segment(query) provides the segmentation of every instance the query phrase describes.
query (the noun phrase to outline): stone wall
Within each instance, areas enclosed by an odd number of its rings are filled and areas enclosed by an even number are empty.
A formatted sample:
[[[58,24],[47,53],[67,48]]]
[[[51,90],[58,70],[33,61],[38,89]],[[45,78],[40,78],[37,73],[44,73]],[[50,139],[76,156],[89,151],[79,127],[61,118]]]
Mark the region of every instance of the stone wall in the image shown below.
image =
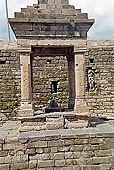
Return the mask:
[[[105,125],[103,127],[97,128],[92,129],[74,130],[44,131],[38,132],[34,132],[20,133],[19,135],[12,133],[11,135],[11,130],[9,135],[6,135],[6,131],[4,134],[0,133],[0,170],[113,170],[114,168],[114,130],[111,126]],[[11,125],[10,128],[11,129]]]
[[[0,112],[13,114],[15,110],[19,105],[20,101],[20,72],[19,59],[19,55],[17,52],[17,47],[16,43],[9,43],[0,42]]]
[[[90,109],[92,113],[101,114],[106,114],[111,115],[113,114],[114,106],[114,43],[113,39],[112,41],[106,40],[108,41],[88,41],[88,51],[89,52],[85,53],[86,63],[86,92],[87,102]]]
[[[87,46],[88,44],[88,50],[85,54],[86,70],[85,80],[86,84],[86,100],[91,113],[95,113],[97,114],[101,113],[111,115],[113,114],[114,104],[114,84],[113,80],[114,68],[113,64],[114,62],[114,40],[106,40],[104,41],[88,41]],[[41,61],[39,57],[33,58],[33,85],[32,83],[33,89],[33,100],[35,107],[35,109],[49,105],[50,100],[54,97],[56,97],[58,103],[60,104],[68,105],[68,96],[69,98],[68,89],[68,62],[66,58],[62,56],[60,57],[57,56],[56,58],[52,57],[47,57],[49,58],[43,57]],[[6,43],[0,40],[0,112],[7,113],[13,113],[15,109],[19,108],[20,100],[20,72],[19,55],[17,51],[17,43]],[[60,80],[61,79],[58,83],[58,94],[52,94],[50,85],[52,81]],[[47,77],[51,79],[47,82]],[[41,103],[39,106],[39,101]],[[50,65],[50,61],[52,62]],[[40,66],[39,64],[40,61]],[[56,79],[55,77],[56,74]]]
[[[33,80],[32,86],[33,90],[33,99],[35,110],[37,110],[44,107],[48,107],[52,99],[55,99],[57,103],[59,106],[64,105],[64,107],[68,108],[68,100],[69,92],[68,73],[68,62],[66,57],[65,56],[47,57],[41,57],[37,56],[33,58],[32,67],[32,72],[33,76],[32,80]],[[53,81],[57,82],[57,93],[52,93],[51,90],[51,84]]]

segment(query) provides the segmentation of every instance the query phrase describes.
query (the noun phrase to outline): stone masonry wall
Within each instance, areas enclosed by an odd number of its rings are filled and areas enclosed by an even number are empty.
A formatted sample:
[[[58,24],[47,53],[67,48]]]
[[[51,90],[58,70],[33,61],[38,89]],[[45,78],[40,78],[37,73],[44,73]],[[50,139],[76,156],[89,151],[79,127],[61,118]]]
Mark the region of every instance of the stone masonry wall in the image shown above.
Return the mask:
[[[33,90],[33,99],[35,110],[36,110],[40,109],[44,107],[48,107],[51,100],[54,98],[59,106],[64,105],[64,107],[68,108],[69,87],[68,76],[68,62],[66,57],[65,56],[47,57],[41,57],[37,56],[33,58],[32,66],[33,82],[32,86]],[[56,81],[57,83],[57,93],[51,93],[51,85],[52,81]]]
[[[98,129],[93,131],[93,129],[85,130],[67,130],[53,131],[31,132],[19,134],[18,139],[14,134],[13,138],[11,134],[11,136],[5,138],[0,136],[0,170],[114,170],[114,133],[107,131],[103,132],[101,128],[98,133]]]
[[[113,79],[114,71],[114,41],[108,40],[106,41],[88,41],[87,46],[88,44],[88,50],[85,54],[86,68],[85,83],[86,81],[86,100],[91,113],[112,115],[114,107],[114,84]],[[33,58],[33,85],[32,83],[33,89],[33,99],[36,110],[42,107],[48,106],[50,101],[54,96],[56,99],[58,104],[64,104],[66,108],[68,104],[68,62],[66,58],[62,56],[60,57],[57,56],[56,58],[52,57],[47,57],[49,58],[43,57],[41,61],[39,57]],[[17,51],[17,43],[6,43],[0,40],[0,112],[7,113],[13,113],[15,109],[19,108],[20,100],[20,74],[19,55]],[[58,94],[52,94],[50,85],[52,81],[57,81],[60,80],[58,83]],[[47,77],[51,79],[48,82]],[[49,61],[47,60],[51,60],[51,65]]]
[[[17,52],[16,45],[15,43],[9,44],[5,43],[5,44],[2,42],[0,48],[0,112],[13,114],[16,109],[17,108],[18,108],[20,101],[20,75],[19,58],[19,54]],[[2,44],[3,43],[3,46]]]
[[[86,59],[86,94],[87,100],[86,100],[91,111],[93,114],[93,112],[97,114],[104,114],[111,115],[113,114],[114,106],[114,41],[88,41],[88,51],[85,55]]]

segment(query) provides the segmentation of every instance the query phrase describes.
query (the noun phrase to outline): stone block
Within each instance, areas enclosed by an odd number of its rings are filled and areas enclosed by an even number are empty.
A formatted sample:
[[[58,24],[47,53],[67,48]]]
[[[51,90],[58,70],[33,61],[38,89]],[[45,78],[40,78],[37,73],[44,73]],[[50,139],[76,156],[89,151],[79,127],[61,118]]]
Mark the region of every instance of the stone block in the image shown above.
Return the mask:
[[[44,153],[50,153],[51,152],[51,148],[49,147],[47,148],[43,148]]]
[[[20,12],[15,12],[14,14],[15,18],[24,18],[24,13]]]
[[[75,140],[73,139],[66,139],[64,140],[65,146],[70,145],[74,145],[75,144]]]
[[[65,154],[63,153],[55,153],[54,152],[53,157],[52,159],[57,160],[63,160],[65,158]]]
[[[48,167],[50,168],[39,168],[36,170],[53,170],[53,167]]]
[[[70,166],[66,167],[55,167],[54,170],[72,170],[72,167],[68,167]]]
[[[9,164],[11,164],[12,160],[12,156],[11,155],[7,155],[9,156],[4,157],[4,163]]]
[[[11,168],[9,169],[14,170],[25,169],[29,168],[29,163],[27,162],[23,162],[25,163],[21,163],[11,164]]]
[[[68,165],[72,165],[72,159],[68,158],[70,159],[65,159],[65,164]]]
[[[45,4],[40,4],[40,9],[46,9],[47,7],[47,5]]]
[[[38,148],[37,150],[36,148],[36,153],[39,153],[40,154],[44,152],[44,149],[42,148]]]
[[[59,151],[57,152],[66,152],[70,151],[70,146],[59,146],[57,150]]]
[[[48,0],[40,0],[39,3],[42,4],[47,4]]]
[[[43,153],[42,156],[42,160],[49,160],[50,158],[50,154],[48,153]]]
[[[47,118],[46,121],[46,125],[48,130],[61,129],[65,128],[64,127],[64,119],[62,118]]]
[[[65,160],[55,160],[55,166],[58,167],[64,167],[65,165]]]
[[[88,127],[88,120],[84,120],[74,121],[69,121],[66,119],[65,118],[66,126],[65,124],[66,128],[71,129],[83,128]]]
[[[9,164],[2,164],[4,165],[0,165],[0,170],[9,170],[10,168]]]
[[[8,143],[4,144],[3,145],[3,150],[14,150],[15,148],[13,143],[11,144],[6,144]]]
[[[73,169],[71,170],[81,170],[81,167],[77,165],[73,166]],[[87,169],[86,168],[86,170],[87,170]],[[91,170],[92,170],[92,169],[91,168]]]
[[[23,154],[25,155],[21,155],[20,158],[20,162],[27,162],[29,158],[28,159],[28,154]]]
[[[0,164],[3,164],[4,162],[4,157],[0,157]]]
[[[105,156],[109,157],[107,156],[112,156],[112,151],[110,150],[99,150],[97,151],[97,149],[95,152],[95,156],[100,157],[107,157]]]
[[[83,152],[74,152],[73,154],[73,158],[78,159],[81,157],[81,153]]]
[[[75,9],[74,6],[70,5],[62,5],[63,9]]]
[[[55,147],[60,146],[64,146],[64,140],[59,139],[61,140],[55,140],[57,141],[54,140],[48,141],[48,147]]]
[[[84,165],[83,168],[87,170],[99,170],[99,166],[97,165]]]
[[[93,157],[93,161],[92,159],[93,164],[108,164],[109,162],[109,158],[107,157]]]
[[[0,151],[2,151],[2,144],[0,144]]]
[[[0,157],[4,157],[8,155],[8,152],[6,151],[0,151]]]
[[[81,145],[71,145],[70,151],[73,152],[79,152],[83,151],[83,146]],[[86,146],[86,148],[87,148],[87,147]],[[89,149],[88,148],[88,150],[89,150]]]
[[[81,9],[75,9],[75,14],[80,13],[81,13]]]
[[[69,1],[67,0],[61,0],[61,4],[69,4]]]
[[[34,155],[36,153],[38,153],[37,150],[33,149],[27,149],[25,153],[25,154]]]
[[[74,9],[69,9],[71,10],[67,9],[62,9],[62,14],[67,15],[67,14],[72,15],[74,15],[75,11]]]
[[[36,160],[32,160],[30,161],[29,162],[29,168],[31,168],[32,169],[37,167],[37,165],[38,161]]]
[[[51,153],[56,153],[57,151],[57,147],[51,147]]]
[[[33,142],[34,147],[37,148],[43,148],[47,147],[47,141],[36,141],[38,142]]]
[[[35,130],[34,126],[22,126],[24,127],[20,127],[19,132],[25,132],[34,131]]]
[[[100,170],[110,170],[111,169],[111,165],[109,164],[101,164],[99,167]]]
[[[74,156],[73,152],[65,152],[65,159],[72,159]]]
[[[12,163],[19,163],[20,161],[20,156],[13,156],[12,161]]]
[[[41,167],[43,168],[46,167],[44,168],[50,167],[54,167],[54,160],[48,160],[42,161],[44,160],[39,160],[38,163],[38,167],[41,168]]]
[[[30,161],[33,160],[42,160],[42,154],[37,154],[33,156],[31,156],[29,157]]]

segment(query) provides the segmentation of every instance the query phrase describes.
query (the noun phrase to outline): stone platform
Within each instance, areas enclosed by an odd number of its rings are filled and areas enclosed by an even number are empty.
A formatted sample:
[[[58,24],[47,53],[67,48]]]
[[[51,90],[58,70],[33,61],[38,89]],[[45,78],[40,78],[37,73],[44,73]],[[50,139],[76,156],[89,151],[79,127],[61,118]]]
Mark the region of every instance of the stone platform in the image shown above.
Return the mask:
[[[24,117],[18,117],[18,119],[16,118],[17,120],[21,121],[21,125],[20,132],[33,131],[48,130],[65,129],[72,129],[88,127],[89,123],[88,119],[88,115],[87,114],[83,115],[78,115],[72,111],[68,111],[64,112],[60,112],[46,113],[42,113],[36,112],[34,116]]]
[[[0,170],[94,170],[92,169],[101,170],[114,170],[114,126],[113,126],[106,122],[102,124],[97,125],[93,129],[92,127],[79,129],[70,129],[48,130],[34,131],[23,132],[19,133],[19,129],[21,126],[21,121],[6,121],[0,129]]]

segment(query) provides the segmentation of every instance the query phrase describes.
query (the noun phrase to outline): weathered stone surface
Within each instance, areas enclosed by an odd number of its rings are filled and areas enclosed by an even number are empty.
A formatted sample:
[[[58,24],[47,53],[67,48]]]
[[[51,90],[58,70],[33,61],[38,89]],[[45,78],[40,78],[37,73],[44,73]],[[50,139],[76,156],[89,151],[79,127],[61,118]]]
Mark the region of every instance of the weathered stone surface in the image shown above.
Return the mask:
[[[36,141],[38,142],[33,142],[33,144],[36,148],[41,147],[42,148],[47,147],[47,141]]]
[[[21,38],[19,37],[23,36],[27,38],[29,37],[27,35],[34,37],[33,36],[41,37],[40,38],[45,36],[46,37],[55,37],[62,38],[66,37],[69,38],[73,37],[77,37],[77,34],[75,34],[75,30],[78,30],[80,38],[83,36],[84,37],[88,36],[86,34],[89,29],[93,23],[95,21],[91,19],[88,19],[88,15],[84,13],[81,13],[81,10],[77,10],[73,5],[69,5],[69,3],[67,0],[59,1],[49,0],[47,1],[39,1],[39,4],[34,4],[33,7],[21,8],[21,12],[16,12],[15,14],[15,18],[13,19],[10,18],[9,21],[12,27],[16,29],[13,29],[15,34],[17,38]],[[56,25],[60,25],[60,27],[57,28],[59,29],[53,29],[54,24],[56,27]],[[48,28],[45,24],[39,22],[41,19],[43,22],[48,24]],[[61,24],[62,25],[67,25],[67,30],[64,26],[61,30]],[[36,25],[38,25],[38,29],[39,27],[43,28],[41,29],[34,30],[36,29]],[[19,20],[22,21],[21,24],[21,29]],[[25,24],[24,19],[25,21],[29,21],[30,24],[27,22]],[[33,19],[35,21],[35,25],[34,22],[32,24]],[[75,24],[71,24],[74,22],[75,22]],[[32,35],[31,36],[31,31],[32,31]],[[52,22],[54,23],[53,25]]]
[[[2,164],[4,165],[0,165],[0,170],[9,170],[9,164]]]
[[[108,164],[109,162],[109,158],[107,157],[94,157],[93,160],[93,164]]]
[[[58,167],[64,167],[65,165],[65,160],[55,160],[55,166]]]
[[[8,119],[5,114],[0,113],[0,121],[4,121],[8,120]]]
[[[75,121],[71,121],[65,120],[66,126],[65,124],[66,128],[71,129],[81,128],[85,128],[88,127],[88,121],[84,120]]]
[[[113,61],[113,41],[109,40],[111,41],[88,41],[88,52],[85,53],[85,65],[86,69],[92,67],[92,70],[97,70],[93,73],[95,74],[94,76],[96,89],[88,93],[88,90],[86,92],[86,100],[89,110],[90,108],[91,113],[105,114],[107,116],[113,116],[113,91],[111,87],[113,84],[111,75],[112,71],[110,63],[114,62]],[[1,51],[0,55],[2,59],[6,60],[6,62],[9,62],[8,67],[5,66],[5,64],[0,64],[1,68],[0,69],[0,75],[2,76],[0,80],[4,85],[0,83],[2,91],[1,90],[0,96],[1,100],[0,101],[0,106],[1,112],[11,112],[17,108],[20,102],[20,79],[19,58],[19,54],[17,51],[17,44],[15,43],[9,43],[9,47],[6,42],[1,42],[0,47]],[[72,44],[75,45],[75,50],[76,50],[81,47],[81,43],[84,48],[84,42],[77,40],[77,42],[72,41]],[[69,44],[70,46],[71,41],[59,41],[59,43],[57,39],[57,45],[64,44],[64,45]],[[31,45],[36,43],[32,40],[28,42],[26,39],[26,41],[22,40],[25,45],[29,44],[31,41]],[[40,40],[38,45],[42,45],[46,44],[46,46],[49,42],[49,41],[44,41],[46,42]],[[66,94],[62,96],[65,96],[64,100],[66,103],[66,95],[68,98],[68,94],[64,93]],[[59,62],[62,67],[61,62],[67,63],[64,59]],[[39,103],[35,104],[35,106],[36,110],[39,106]],[[110,95],[107,94],[107,92],[106,88],[110,89],[107,91],[110,91]],[[54,45],[54,41],[50,40],[51,45]],[[34,96],[34,101],[36,101],[36,97],[39,97],[35,95]],[[109,80],[110,77],[110,79],[107,84],[107,75]],[[86,80],[86,87],[88,88],[87,83],[88,83]],[[67,68],[67,64],[64,69],[66,70]],[[99,76],[99,73],[102,78],[102,80]],[[63,83],[61,87],[62,89],[63,87]],[[105,97],[101,97],[104,95],[105,93]],[[12,104],[13,100],[14,102],[12,106]],[[86,78],[88,78],[87,76],[86,74]],[[12,96],[15,95],[15,97]],[[8,101],[5,100],[8,99]],[[100,60],[99,58],[100,55]],[[11,63],[14,62],[13,64]],[[13,72],[12,70],[13,67]],[[105,67],[105,72],[104,70]],[[102,95],[101,93],[102,90]],[[7,99],[6,97],[7,94]],[[107,86],[108,83],[108,87]]]
[[[37,160],[32,160],[30,161],[29,162],[29,168],[32,168],[30,169],[35,168],[37,167]]]
[[[39,168],[42,167],[46,167],[44,168],[49,167],[54,167],[54,160],[48,160],[44,161],[38,161],[38,166]]]
[[[46,125],[48,130],[61,129],[65,128],[64,127],[64,119],[62,118],[47,118],[46,121]]]
[[[11,170],[26,169],[29,167],[28,162],[23,162],[25,163],[21,163],[11,164]]]
[[[57,160],[63,160],[65,156],[64,153],[55,153],[54,155],[53,153],[52,159]]]
[[[31,170],[36,168],[42,170],[76,170],[86,169],[89,170],[96,169],[100,170],[110,169],[108,170],[114,169],[114,153],[113,149],[114,137],[114,126],[105,123],[104,125],[99,125],[94,128],[72,129],[66,129],[56,130],[47,130],[38,132],[34,131],[27,132],[23,132],[18,135],[18,133],[15,133],[15,137],[21,139],[12,141],[8,140],[7,143],[0,144],[4,146],[2,151],[0,151],[0,169],[10,169],[14,170],[19,169],[21,170],[26,169]],[[11,121],[9,124],[9,128],[11,129]],[[4,131],[5,129],[5,124],[8,125],[8,122],[4,124]],[[11,134],[7,133],[6,138]],[[23,140],[26,142],[19,143]],[[11,131],[10,133],[14,133],[12,129]],[[12,121],[12,127],[14,124]],[[0,128],[0,132],[1,130],[3,128]],[[8,131],[8,126],[7,129]]]
[[[3,150],[13,150],[15,147],[13,143],[11,144],[8,143],[3,145]]]

